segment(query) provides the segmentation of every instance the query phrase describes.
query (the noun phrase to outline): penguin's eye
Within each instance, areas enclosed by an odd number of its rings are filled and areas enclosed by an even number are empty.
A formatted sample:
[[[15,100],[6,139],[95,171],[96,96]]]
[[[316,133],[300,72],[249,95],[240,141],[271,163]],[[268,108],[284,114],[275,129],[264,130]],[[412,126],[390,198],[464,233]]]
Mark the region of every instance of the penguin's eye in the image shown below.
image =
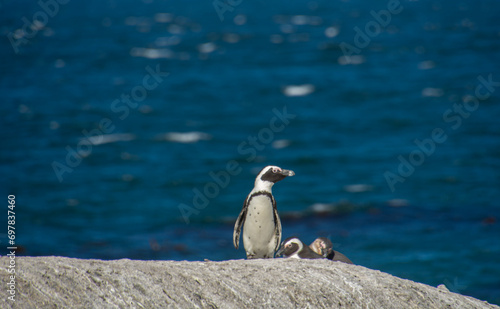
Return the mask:
[[[280,171],[279,168],[272,168],[273,173],[278,173]]]

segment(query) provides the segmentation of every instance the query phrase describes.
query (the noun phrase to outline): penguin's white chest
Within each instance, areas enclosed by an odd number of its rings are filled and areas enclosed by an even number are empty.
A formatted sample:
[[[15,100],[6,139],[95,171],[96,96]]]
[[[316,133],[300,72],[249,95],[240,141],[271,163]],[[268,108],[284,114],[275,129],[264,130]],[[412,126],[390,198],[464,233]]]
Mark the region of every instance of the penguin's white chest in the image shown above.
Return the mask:
[[[275,233],[275,227],[272,202],[269,196],[263,195],[252,197],[248,206],[246,218],[243,229],[243,240],[244,246],[247,252],[251,252],[258,256],[261,255],[273,254],[276,246]]]

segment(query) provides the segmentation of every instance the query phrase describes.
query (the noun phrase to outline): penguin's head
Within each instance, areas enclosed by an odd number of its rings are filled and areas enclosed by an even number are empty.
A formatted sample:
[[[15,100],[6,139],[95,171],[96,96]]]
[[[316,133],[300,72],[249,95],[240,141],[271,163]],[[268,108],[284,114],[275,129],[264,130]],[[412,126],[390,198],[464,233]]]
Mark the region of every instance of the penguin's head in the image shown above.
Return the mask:
[[[289,176],[292,176],[296,174],[291,170],[289,170],[283,169],[277,166],[266,166],[261,170],[256,178],[255,185],[260,185],[265,184],[270,186],[268,187],[272,187],[273,184]]]
[[[333,249],[333,245],[331,241],[328,238],[324,237],[318,237],[310,246],[310,248],[316,253],[325,257],[329,255],[332,251]]]
[[[297,253],[301,251],[303,249],[304,245],[297,237],[290,237],[285,240],[281,243],[281,248],[277,251],[276,256],[280,256],[282,255],[285,257],[297,257],[298,259]]]

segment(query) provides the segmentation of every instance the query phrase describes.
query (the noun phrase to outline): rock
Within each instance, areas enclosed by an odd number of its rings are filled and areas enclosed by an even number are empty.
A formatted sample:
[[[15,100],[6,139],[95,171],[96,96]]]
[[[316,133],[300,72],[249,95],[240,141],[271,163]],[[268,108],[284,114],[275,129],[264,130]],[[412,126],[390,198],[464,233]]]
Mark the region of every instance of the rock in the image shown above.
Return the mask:
[[[89,260],[59,257],[16,257],[16,290],[15,303],[3,296],[0,302],[2,308],[208,308],[398,308],[500,308],[476,299],[400,278],[378,271],[359,266],[325,260],[270,259],[264,260],[235,260],[212,262],[115,260],[111,261]],[[7,267],[9,258],[0,257],[2,278],[9,278]]]
[[[437,286],[437,290],[438,289],[449,292],[449,289],[443,284],[441,284]]]

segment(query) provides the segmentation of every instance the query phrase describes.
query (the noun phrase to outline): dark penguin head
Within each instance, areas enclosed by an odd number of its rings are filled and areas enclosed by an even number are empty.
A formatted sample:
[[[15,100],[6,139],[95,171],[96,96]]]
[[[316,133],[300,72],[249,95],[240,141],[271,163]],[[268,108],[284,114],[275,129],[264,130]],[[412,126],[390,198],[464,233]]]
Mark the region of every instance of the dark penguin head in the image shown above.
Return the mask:
[[[295,237],[290,237],[288,238],[282,242],[281,247],[276,253],[276,256],[280,256],[282,255],[285,257],[293,257],[291,256],[298,258],[298,257],[297,253],[301,250],[303,249],[304,245],[301,240]]]
[[[324,257],[328,257],[333,251],[333,245],[331,241],[328,238],[324,237],[318,237],[310,246],[310,248],[316,253]]]
[[[276,254],[277,257],[282,255],[288,258],[311,259],[318,259],[323,258],[322,256],[317,254],[304,244],[301,240],[296,237],[291,237],[284,240],[280,249]]]
[[[270,191],[270,190],[275,183],[289,176],[295,175],[294,171],[283,169],[277,166],[267,166],[261,170],[257,176],[255,182],[255,188],[258,188],[260,190],[266,190]]]

